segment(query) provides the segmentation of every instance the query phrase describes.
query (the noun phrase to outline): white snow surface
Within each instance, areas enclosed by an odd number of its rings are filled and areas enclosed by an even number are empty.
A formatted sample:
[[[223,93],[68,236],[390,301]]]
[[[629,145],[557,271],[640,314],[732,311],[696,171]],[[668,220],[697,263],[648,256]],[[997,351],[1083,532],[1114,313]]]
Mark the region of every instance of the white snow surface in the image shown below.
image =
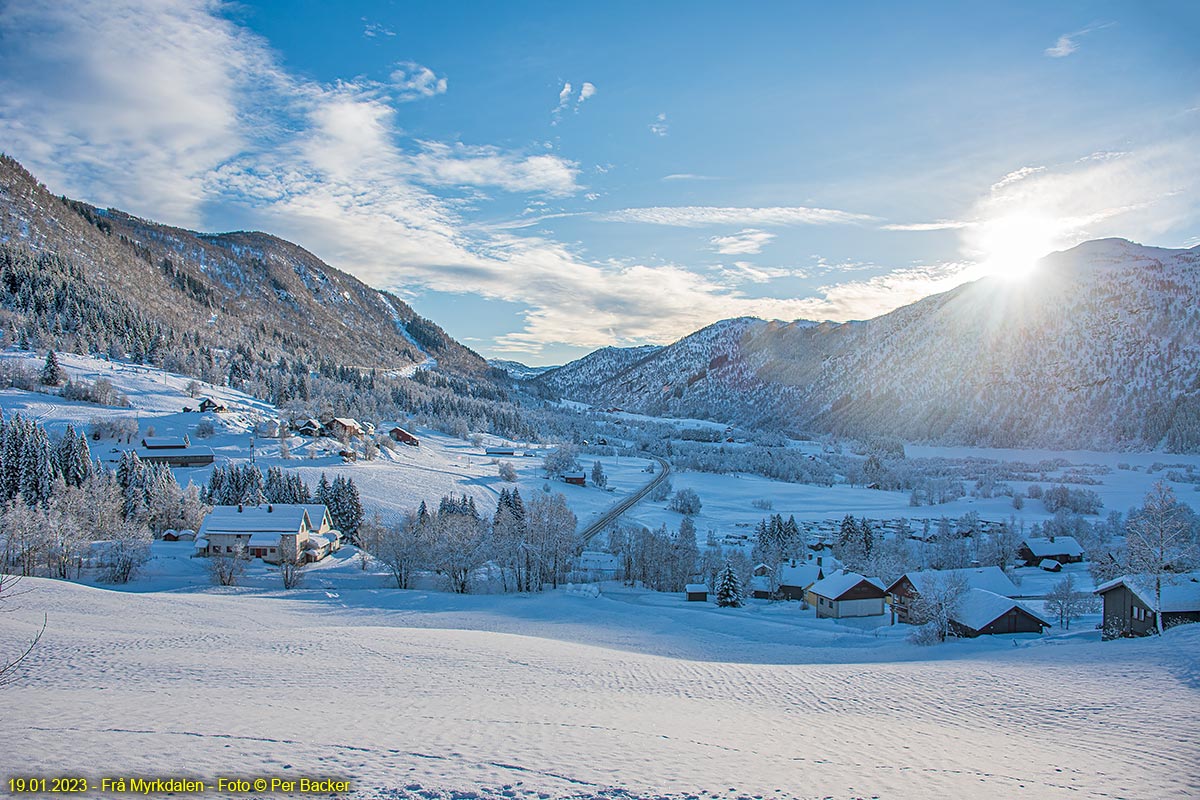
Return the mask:
[[[599,598],[565,590],[537,596],[484,597],[352,587],[354,567],[345,562],[324,572],[348,582],[289,593],[240,589],[122,592],[29,578],[21,607],[0,626],[0,648],[10,653],[48,618],[47,632],[19,681],[9,688],[3,761],[31,774],[134,775],[344,777],[354,781],[356,797],[417,797],[413,787],[475,793],[459,797],[596,796],[608,786],[643,796],[894,798],[1185,798],[1198,792],[1196,709],[1200,701],[1200,626],[1181,626],[1154,640],[1099,642],[1095,630],[1064,638],[992,637],[925,648],[906,643],[895,627],[869,633],[797,613],[797,604],[756,604],[744,609],[722,609],[665,595],[606,586]]]

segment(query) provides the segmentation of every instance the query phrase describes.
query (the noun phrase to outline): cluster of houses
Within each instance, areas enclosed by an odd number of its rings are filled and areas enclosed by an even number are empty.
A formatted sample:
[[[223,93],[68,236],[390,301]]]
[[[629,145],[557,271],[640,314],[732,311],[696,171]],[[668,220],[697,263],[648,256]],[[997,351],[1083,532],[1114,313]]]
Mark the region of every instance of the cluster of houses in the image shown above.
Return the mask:
[[[305,436],[314,437],[326,436],[342,440],[374,435],[378,428],[372,423],[345,417],[333,417],[323,422],[310,418],[292,421],[288,428],[294,433]],[[419,448],[420,442],[418,437],[401,426],[397,425],[388,429],[387,433],[390,438],[398,443]]]
[[[749,588],[751,597],[758,599],[802,600],[815,609],[817,618],[881,617],[890,607],[892,622],[912,623],[915,602],[950,579],[965,589],[948,622],[956,636],[971,638],[983,635],[1041,632],[1053,624],[1017,598],[1018,589],[1000,567],[911,571],[887,585],[875,578],[844,570],[834,557],[810,554],[807,560],[794,560],[774,568],[763,563],[755,566]],[[1098,586],[1094,593],[1103,599],[1103,628],[1105,638],[1146,635],[1156,630],[1158,603],[1153,579],[1142,576],[1124,576]],[[1200,622],[1200,573],[1174,575],[1161,586],[1161,610],[1164,628],[1189,622]],[[1027,538],[1020,547],[1018,557],[1025,565],[1056,572],[1065,564],[1082,562],[1084,551],[1073,537]],[[701,584],[690,584],[685,591],[687,601],[708,601],[708,588]]]
[[[341,548],[343,535],[334,528],[327,506],[320,504],[265,504],[256,506],[240,504],[235,506],[216,506],[206,517],[194,539],[196,556],[221,556],[239,554],[276,564],[286,560],[290,563],[317,562]]]

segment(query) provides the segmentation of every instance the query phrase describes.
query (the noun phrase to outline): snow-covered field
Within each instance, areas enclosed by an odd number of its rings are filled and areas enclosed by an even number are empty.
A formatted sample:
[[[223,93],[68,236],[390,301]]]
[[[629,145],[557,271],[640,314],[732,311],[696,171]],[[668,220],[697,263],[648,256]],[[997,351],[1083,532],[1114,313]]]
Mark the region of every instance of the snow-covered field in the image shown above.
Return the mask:
[[[378,589],[310,589],[286,594],[255,591],[118,592],[31,578],[21,607],[0,630],[0,647],[9,652],[48,615],[47,632],[19,683],[9,687],[3,762],[26,773],[75,775],[340,777],[352,780],[360,797],[380,796],[379,788],[457,789],[497,796],[596,794],[603,787],[698,796],[941,798],[1185,798],[1200,792],[1200,737],[1194,714],[1200,703],[1200,626],[1183,626],[1159,640],[1099,642],[1094,631],[1070,638],[956,642],[929,649],[797,616],[781,604],[735,612],[646,592],[613,590],[591,599],[561,591],[539,596],[480,597]]]

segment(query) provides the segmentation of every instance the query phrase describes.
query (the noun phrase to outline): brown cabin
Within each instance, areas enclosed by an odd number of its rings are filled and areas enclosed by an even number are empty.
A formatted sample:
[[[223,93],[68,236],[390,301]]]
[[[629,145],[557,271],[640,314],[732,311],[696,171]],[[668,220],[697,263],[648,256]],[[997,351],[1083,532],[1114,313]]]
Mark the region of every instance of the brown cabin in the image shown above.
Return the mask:
[[[388,433],[389,437],[395,441],[409,446],[420,447],[420,441],[416,436],[401,427],[397,426],[390,429]]]
[[[563,481],[569,484],[581,486],[586,486],[586,475],[582,471],[577,473],[567,473],[563,475]]]
[[[1094,592],[1103,599],[1102,639],[1150,635],[1157,630],[1156,601],[1152,577],[1123,576],[1099,586]],[[1179,624],[1200,622],[1200,573],[1165,577],[1162,587],[1163,623],[1164,630]]]

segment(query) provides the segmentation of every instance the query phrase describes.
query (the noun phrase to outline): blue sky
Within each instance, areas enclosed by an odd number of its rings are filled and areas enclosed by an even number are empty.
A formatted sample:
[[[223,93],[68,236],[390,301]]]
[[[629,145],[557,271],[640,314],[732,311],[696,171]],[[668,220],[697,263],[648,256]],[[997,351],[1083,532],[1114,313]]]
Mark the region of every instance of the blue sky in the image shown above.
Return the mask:
[[[1176,248],[1200,244],[1200,3],[603,3],[221,3],[208,0],[116,0],[102,11],[76,0],[51,4],[12,0],[0,6],[0,144],[56,191],[202,231],[259,228],[295,241],[374,286],[392,289],[484,355],[555,364],[607,344],[666,343],[725,316],[846,320],[868,317],[982,275],[1027,276],[1037,256],[1091,238],[1114,235]]]

